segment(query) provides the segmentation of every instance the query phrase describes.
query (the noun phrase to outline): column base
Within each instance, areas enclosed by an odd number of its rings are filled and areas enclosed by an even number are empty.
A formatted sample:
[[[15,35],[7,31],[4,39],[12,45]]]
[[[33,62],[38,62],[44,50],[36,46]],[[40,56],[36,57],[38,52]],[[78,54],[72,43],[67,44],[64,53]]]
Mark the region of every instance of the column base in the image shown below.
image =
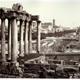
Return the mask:
[[[14,75],[18,75],[18,76],[23,74],[23,73],[20,67],[19,68],[19,63],[17,62],[11,62],[11,66],[10,67],[12,71],[13,76]]]
[[[19,67],[19,63],[17,62],[11,62],[10,64],[13,66]]]
[[[24,54],[19,54],[20,57],[24,57]]]
[[[11,63],[15,64],[19,62],[16,61],[11,61]]]
[[[33,53],[31,52],[33,51],[29,52],[29,54]]]
[[[7,61],[10,62],[11,62],[11,58],[8,58]]]
[[[2,59],[1,58],[0,62],[6,62],[6,60]]]
[[[30,54],[28,52],[26,53],[23,54],[25,55]]]

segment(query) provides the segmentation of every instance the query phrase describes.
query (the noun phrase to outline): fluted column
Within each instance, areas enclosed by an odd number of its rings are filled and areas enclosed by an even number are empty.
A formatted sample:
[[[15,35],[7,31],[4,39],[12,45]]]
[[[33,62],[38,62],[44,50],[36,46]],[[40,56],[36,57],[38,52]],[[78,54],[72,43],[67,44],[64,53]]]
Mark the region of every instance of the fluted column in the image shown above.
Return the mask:
[[[16,18],[12,18],[11,21],[11,61],[15,63],[16,61],[17,63],[17,59],[16,55],[18,50],[17,49],[17,31],[16,22]]]
[[[11,22],[9,18],[8,21],[8,60],[11,60]]]
[[[40,53],[40,37],[41,39],[40,30],[40,22],[42,21],[37,21],[37,52]]]
[[[24,54],[28,54],[28,23],[29,22],[25,21],[25,34],[24,47]]]
[[[18,55],[23,56],[24,55],[23,52],[23,20],[20,20],[20,54]]]
[[[6,61],[5,48],[5,19],[1,19],[1,61],[4,62]]]
[[[29,49],[28,47],[29,53],[32,53],[32,21],[30,21],[29,24]]]

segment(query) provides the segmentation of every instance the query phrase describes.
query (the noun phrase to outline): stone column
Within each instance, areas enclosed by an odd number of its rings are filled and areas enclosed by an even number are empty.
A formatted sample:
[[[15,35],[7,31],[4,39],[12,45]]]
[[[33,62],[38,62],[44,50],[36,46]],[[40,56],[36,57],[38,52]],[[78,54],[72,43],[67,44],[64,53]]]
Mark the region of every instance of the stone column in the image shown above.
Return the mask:
[[[1,61],[4,62],[6,61],[5,48],[5,19],[1,19]]]
[[[32,21],[30,21],[29,24],[29,49],[28,47],[29,53],[32,53]]]
[[[9,18],[8,21],[8,60],[11,60],[11,22]]]
[[[37,52],[40,53],[40,37],[41,39],[40,32],[40,22],[42,21],[37,21]]]
[[[15,63],[17,62],[17,58],[16,55],[18,50],[17,49],[17,31],[16,22],[16,18],[12,18],[11,21],[11,60],[14,64]]]
[[[24,53],[25,55],[28,54],[28,23],[29,22],[25,21],[25,34],[24,47]]]
[[[18,20],[16,20],[16,24],[17,36],[17,45],[16,43],[17,47],[16,50],[17,48],[16,55],[18,57],[19,57],[18,54],[18,50],[19,52],[18,47],[19,47],[18,44]]]
[[[79,31],[78,38],[80,43],[80,32]],[[79,30],[80,31],[80,30]]]
[[[24,55],[23,52],[23,20],[20,20],[20,52],[19,56],[23,56]]]

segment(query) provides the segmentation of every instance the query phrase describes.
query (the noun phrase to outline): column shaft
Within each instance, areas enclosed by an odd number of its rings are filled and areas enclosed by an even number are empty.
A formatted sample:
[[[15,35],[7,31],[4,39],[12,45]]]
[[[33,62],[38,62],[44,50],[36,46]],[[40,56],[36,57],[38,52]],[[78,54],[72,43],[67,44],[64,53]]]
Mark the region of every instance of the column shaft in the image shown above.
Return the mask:
[[[79,39],[79,43],[80,41],[80,33],[79,31],[78,37]]]
[[[25,21],[25,35],[24,48],[24,54],[28,54],[28,23],[29,22]]]
[[[29,24],[29,50],[28,48],[30,54],[32,51],[32,21],[30,21]]]
[[[6,61],[5,48],[5,19],[1,19],[1,59],[2,57],[1,61]]]
[[[16,20],[16,25],[17,33],[16,37],[17,35],[17,44],[16,43],[17,47],[16,50],[17,48],[16,55],[18,57],[19,46],[18,45],[19,45],[18,42],[18,20]]]
[[[8,21],[8,60],[11,60],[11,23],[9,18]]]
[[[23,56],[23,20],[20,20],[20,56]]]
[[[41,39],[40,30],[40,21],[37,21],[37,52],[40,53],[40,37]]]
[[[11,61],[13,62],[17,62],[16,56],[17,52],[17,31],[16,22],[16,18],[12,18],[11,23]]]

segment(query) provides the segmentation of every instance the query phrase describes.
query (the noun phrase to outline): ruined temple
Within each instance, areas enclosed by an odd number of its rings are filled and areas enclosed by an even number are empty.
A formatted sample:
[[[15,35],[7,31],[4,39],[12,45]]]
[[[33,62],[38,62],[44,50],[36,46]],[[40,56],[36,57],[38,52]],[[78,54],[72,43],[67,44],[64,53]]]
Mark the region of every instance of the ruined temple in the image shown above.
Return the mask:
[[[0,67],[1,65],[0,69],[0,73],[4,73],[11,74],[19,75],[19,72],[21,72],[21,70],[17,61],[17,58],[22,57],[23,57],[27,54],[30,54],[32,50],[31,51],[32,47],[32,28],[33,24],[32,26],[33,21],[36,21],[37,25],[37,37],[36,35],[37,39],[37,51],[39,54],[40,50],[40,30],[39,32],[40,24],[39,15],[34,15],[27,13],[24,9],[23,11],[23,6],[21,4],[17,3],[18,4],[13,4],[12,9],[10,8],[5,8],[1,7],[0,10],[1,27],[1,54]],[[8,55],[5,54],[5,22],[6,18],[8,21]],[[24,34],[25,37],[24,42],[24,49],[23,48],[23,24],[25,24],[24,29],[25,27],[24,31],[25,29]],[[17,28],[18,28],[17,24],[18,20],[20,23],[20,35],[18,35],[18,31]],[[19,56],[18,53],[18,36],[20,36],[20,43],[19,43],[20,45]],[[28,41],[28,37],[29,35],[29,39]],[[24,51],[24,52],[23,54],[23,49]]]

